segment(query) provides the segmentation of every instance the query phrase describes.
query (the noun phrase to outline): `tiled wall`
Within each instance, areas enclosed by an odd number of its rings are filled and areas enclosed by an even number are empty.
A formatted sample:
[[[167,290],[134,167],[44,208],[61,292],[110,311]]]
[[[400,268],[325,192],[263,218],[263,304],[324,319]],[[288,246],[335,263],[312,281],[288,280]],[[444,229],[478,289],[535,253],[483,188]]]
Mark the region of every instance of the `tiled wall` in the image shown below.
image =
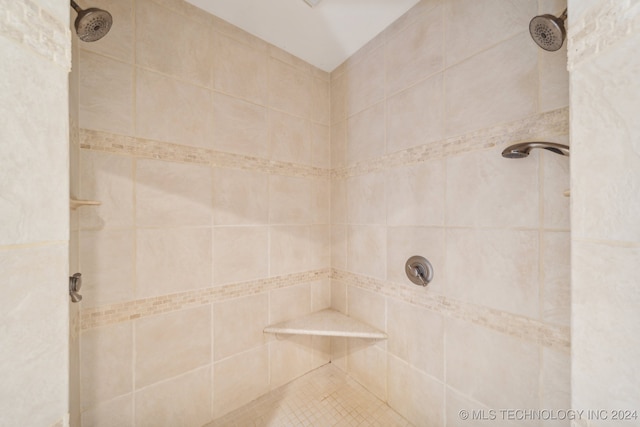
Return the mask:
[[[458,416],[461,409],[569,408],[570,402],[569,280],[570,248],[569,199],[562,194],[569,188],[569,159],[538,150],[523,160],[506,160],[499,154],[510,143],[541,140],[568,144],[568,74],[566,70],[566,47],[552,54],[538,48],[528,34],[529,19],[540,13],[560,14],[566,5],[559,1],[434,0],[421,2],[331,73],[331,140],[332,180],[331,223],[332,251],[332,306],[388,332],[389,340],[373,343],[357,340],[334,339],[332,343],[333,362],[418,426],[469,425]],[[403,265],[411,255],[424,255],[436,269],[433,282],[424,290],[408,282]],[[534,421],[526,425],[551,425]]]
[[[581,410],[601,410],[606,417],[586,417],[575,422],[575,426],[637,425],[637,409],[640,405],[640,346],[637,339],[640,327],[638,273],[638,261],[640,257],[640,153],[638,115],[640,104],[638,78],[640,62],[636,54],[640,41],[640,5],[636,2],[600,1],[570,1],[570,28],[569,32],[572,117],[571,129],[574,151],[572,161],[572,297],[573,301],[572,324],[572,407]]]
[[[199,426],[330,360],[328,340],[308,337],[278,340],[261,332],[266,325],[330,306],[330,169],[329,75],[240,30],[181,1],[139,0],[134,1],[98,0],[91,4],[111,11],[115,24],[104,40],[79,46],[80,198],[101,200],[102,206],[79,208],[80,268],[84,275],[81,345],[82,426]]]
[[[67,294],[69,213],[67,75],[70,65],[70,34],[67,28],[68,4],[62,1],[42,0],[1,1],[0,6],[0,94],[0,214],[0,288],[2,292],[0,299],[0,426],[62,426],[68,418],[68,298]]]

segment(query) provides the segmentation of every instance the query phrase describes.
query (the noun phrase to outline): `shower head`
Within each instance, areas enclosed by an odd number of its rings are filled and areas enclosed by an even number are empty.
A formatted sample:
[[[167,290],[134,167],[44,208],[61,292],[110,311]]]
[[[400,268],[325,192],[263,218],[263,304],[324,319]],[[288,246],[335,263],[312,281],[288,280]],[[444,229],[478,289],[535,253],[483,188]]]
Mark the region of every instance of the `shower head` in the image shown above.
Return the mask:
[[[567,10],[566,8],[562,15],[558,17],[548,14],[536,16],[530,21],[529,28],[530,33],[534,41],[543,49],[549,51],[555,51],[560,49],[566,37],[566,31],[564,25],[567,15]]]
[[[88,42],[93,42],[98,40],[105,36],[109,31],[113,22],[111,14],[107,11],[96,8],[91,8],[84,10],[79,7],[73,0],[70,0],[71,5],[78,15],[75,21],[75,28],[79,38],[83,41]]]
[[[535,148],[539,148],[547,150],[563,156],[569,156],[569,147],[566,145],[547,142],[526,142],[513,145],[506,148],[502,153],[502,157],[513,159],[525,158],[529,155],[531,150]]]

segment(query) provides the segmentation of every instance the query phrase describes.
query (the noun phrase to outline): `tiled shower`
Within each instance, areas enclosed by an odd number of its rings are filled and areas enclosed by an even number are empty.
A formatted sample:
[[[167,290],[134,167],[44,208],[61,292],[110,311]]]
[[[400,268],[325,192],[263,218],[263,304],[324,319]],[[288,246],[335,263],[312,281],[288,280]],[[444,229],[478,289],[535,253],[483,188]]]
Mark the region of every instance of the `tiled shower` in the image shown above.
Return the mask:
[[[416,425],[454,424],[457,407],[569,407],[569,237],[568,159],[544,152],[519,161],[503,159],[498,153],[508,144],[531,139],[568,143],[568,79],[565,50],[553,54],[540,51],[528,36],[527,21],[539,11],[536,0],[486,8],[471,2],[421,2],[330,74],[181,1],[137,0],[133,2],[103,1],[95,5],[110,10],[119,26],[100,42],[76,44],[79,119],[78,198],[102,201],[102,206],[78,208],[71,224],[79,240],[78,265],[86,278],[80,323],[80,405],[83,425],[202,425],[330,361]],[[390,334],[386,341],[301,336],[282,339],[261,332],[265,326],[328,307],[334,308]],[[404,273],[404,260],[415,254],[427,256],[435,267],[435,279],[426,290],[410,284]],[[501,35],[483,33],[485,25],[504,27]],[[564,3],[542,4],[556,14]],[[479,34],[470,44],[467,35],[474,27]]]
[[[592,167],[597,160],[632,190],[638,177],[615,170],[634,170],[635,158],[600,151],[585,142],[603,135],[598,123],[625,123],[618,115],[589,111],[589,105],[608,97],[590,84],[604,78],[600,87],[624,87],[628,79],[606,81],[608,63],[622,70],[629,62],[605,56],[588,22],[627,11],[623,7],[593,0],[570,9],[569,24],[577,27],[569,64],[572,74],[571,123],[567,45],[555,53],[542,52],[529,38],[527,24],[538,13],[560,14],[567,4],[560,0],[517,1],[423,0],[329,74],[181,0],[94,0],[92,4],[112,12],[115,24],[108,36],[92,45],[73,40],[71,53],[30,50],[36,70],[45,61],[62,76],[66,57],[73,60],[69,83],[69,189],[72,197],[102,202],[70,211],[69,273],[83,272],[82,303],[70,305],[68,351],[59,344],[66,314],[55,310],[37,329],[51,340],[48,365],[25,358],[22,362],[44,381],[24,382],[26,393],[39,383],[41,395],[61,396],[31,418],[10,407],[8,419],[64,426],[202,426],[329,362],[416,426],[466,426],[460,410],[516,409],[633,406],[634,374],[611,363],[601,344],[625,332],[603,327],[633,321],[632,260],[637,248],[633,225],[625,221],[621,209],[602,209],[608,197],[592,181],[603,176]],[[7,232],[0,261],[17,273],[9,281],[12,290],[29,262],[59,273],[68,225],[57,226],[56,201],[68,189],[45,177],[67,169],[58,151],[35,150],[35,182],[54,214],[32,216],[20,239]],[[264,326],[330,307],[387,332],[388,340],[294,336],[286,338],[263,333]],[[568,144],[572,132],[571,183],[568,158],[538,149],[525,159],[504,159],[499,153],[510,143],[539,140]],[[410,255],[425,255],[436,269],[433,282],[424,289],[408,282],[403,264]],[[45,14],[49,2],[26,2],[25,10],[6,7],[6,16],[33,13],[47,26],[67,16]],[[622,46],[628,34],[601,27],[602,38]],[[1,27],[4,43],[39,45]],[[606,401],[597,390],[617,376],[627,397],[609,386]],[[599,274],[587,276],[593,254],[605,254]],[[504,425],[569,425],[568,420],[532,421]],[[614,296],[605,295],[596,285],[617,278]],[[622,358],[629,367],[638,346],[625,343]],[[44,284],[48,279],[35,268],[27,280]],[[3,310],[39,319],[16,302],[21,311]],[[627,224],[626,237],[610,231]],[[69,382],[47,373],[69,373]],[[64,141],[63,129],[48,136]],[[636,199],[629,197],[626,205],[633,213]],[[24,174],[20,186],[30,185],[30,175]],[[45,96],[42,105],[58,105]]]

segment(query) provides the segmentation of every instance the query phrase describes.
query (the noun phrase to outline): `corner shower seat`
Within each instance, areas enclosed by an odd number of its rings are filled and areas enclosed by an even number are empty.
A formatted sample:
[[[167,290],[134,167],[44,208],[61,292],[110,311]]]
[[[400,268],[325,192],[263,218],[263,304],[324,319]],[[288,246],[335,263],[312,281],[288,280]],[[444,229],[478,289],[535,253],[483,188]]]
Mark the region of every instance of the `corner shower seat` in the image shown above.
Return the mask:
[[[387,339],[387,334],[365,323],[345,315],[335,310],[329,309],[325,309],[299,318],[267,326],[263,332],[278,334],[307,335],[343,337],[350,337],[374,339]]]

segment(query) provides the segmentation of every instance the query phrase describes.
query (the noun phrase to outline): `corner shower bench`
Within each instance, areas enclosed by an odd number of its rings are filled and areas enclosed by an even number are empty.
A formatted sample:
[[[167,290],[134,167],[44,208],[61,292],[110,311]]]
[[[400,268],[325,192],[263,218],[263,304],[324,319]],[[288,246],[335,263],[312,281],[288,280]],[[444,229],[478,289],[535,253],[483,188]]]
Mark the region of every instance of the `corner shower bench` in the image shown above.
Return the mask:
[[[303,335],[329,336],[336,337],[350,337],[374,339],[387,339],[387,334],[365,323],[345,315],[333,309],[325,309],[299,318],[267,326],[263,332],[278,334]]]

